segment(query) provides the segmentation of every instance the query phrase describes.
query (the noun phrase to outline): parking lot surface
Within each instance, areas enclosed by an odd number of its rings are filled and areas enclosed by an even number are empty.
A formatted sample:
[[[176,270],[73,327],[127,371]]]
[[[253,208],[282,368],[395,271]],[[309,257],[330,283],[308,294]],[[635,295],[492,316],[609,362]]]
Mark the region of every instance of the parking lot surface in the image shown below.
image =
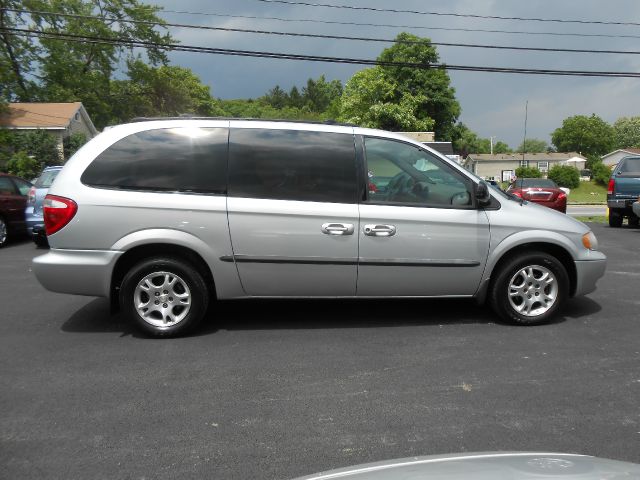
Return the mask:
[[[480,451],[511,450],[562,451],[640,462],[640,230],[592,225],[610,264],[595,293],[569,302],[558,322],[540,327],[516,327],[499,324],[490,309],[461,300],[309,301],[251,301],[218,303],[212,317],[191,337],[168,340],[145,339],[119,317],[110,315],[107,300],[54,294],[40,287],[29,268],[32,257],[43,252],[28,242],[15,243],[0,251],[0,478],[130,479],[284,479],[364,462],[419,455]]]

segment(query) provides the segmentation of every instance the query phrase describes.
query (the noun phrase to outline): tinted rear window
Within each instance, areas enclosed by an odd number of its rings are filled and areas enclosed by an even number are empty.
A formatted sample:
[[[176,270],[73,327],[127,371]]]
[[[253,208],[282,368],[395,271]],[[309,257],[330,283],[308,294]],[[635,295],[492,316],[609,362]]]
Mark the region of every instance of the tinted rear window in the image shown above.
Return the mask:
[[[91,186],[138,190],[195,192],[200,193],[226,193],[227,144],[228,130],[224,128],[203,128],[181,127],[179,128],[150,130],[133,134],[120,140],[99,155],[84,172],[81,178],[82,182]]]
[[[341,203],[355,203],[357,187],[354,136],[349,134],[285,130],[255,129],[232,129],[230,134],[229,155],[229,195],[241,197]]]
[[[35,188],[49,188],[52,184],[58,174],[61,171],[59,170],[51,170],[43,172],[38,178],[35,183]]]
[[[619,173],[633,173],[640,172],[640,158],[627,158],[622,160],[618,169]]]

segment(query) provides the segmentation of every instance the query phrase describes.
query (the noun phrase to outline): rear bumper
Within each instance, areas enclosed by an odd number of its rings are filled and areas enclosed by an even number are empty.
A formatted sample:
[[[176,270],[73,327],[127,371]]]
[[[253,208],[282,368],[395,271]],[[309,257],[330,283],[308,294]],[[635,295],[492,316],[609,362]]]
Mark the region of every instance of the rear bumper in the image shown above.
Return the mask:
[[[595,291],[597,280],[601,278],[604,274],[606,269],[606,256],[600,252],[590,252],[595,259],[584,261],[575,261],[576,271],[577,274],[576,279],[576,288],[574,296],[581,296]]]
[[[112,272],[117,259],[123,252],[116,251],[72,250],[52,249],[48,253],[34,258],[32,266],[37,279],[48,290],[60,293],[94,296],[109,297]]]
[[[28,207],[25,213],[25,219],[26,227],[28,232],[32,237],[34,234],[34,228],[39,228],[44,230],[44,220],[43,216],[33,214],[33,207]]]
[[[536,204],[539,205],[559,211],[563,213],[566,213],[567,205],[566,201],[564,202],[557,202],[551,201],[547,202],[543,201],[535,201],[531,200],[531,202]]]

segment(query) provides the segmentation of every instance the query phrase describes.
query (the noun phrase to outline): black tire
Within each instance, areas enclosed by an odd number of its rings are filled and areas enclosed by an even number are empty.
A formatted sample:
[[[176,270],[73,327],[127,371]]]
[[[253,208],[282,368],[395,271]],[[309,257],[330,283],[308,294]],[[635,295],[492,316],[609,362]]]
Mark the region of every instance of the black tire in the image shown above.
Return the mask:
[[[0,248],[1,248],[7,244],[9,238],[8,231],[8,226],[2,216],[0,216]]]
[[[201,274],[188,262],[181,259],[169,257],[153,257],[140,262],[129,270],[122,281],[119,298],[121,311],[143,331],[151,336],[160,337],[173,337],[181,335],[194,328],[202,319],[206,313],[209,301],[209,292]],[[145,319],[138,311],[135,304],[136,299],[147,305],[148,314]],[[142,290],[137,293],[137,288],[146,277],[146,285],[150,287],[149,294]],[[186,308],[178,297],[188,295],[190,303]],[[175,279],[172,286],[166,287],[167,281],[171,282],[171,278]]]
[[[640,223],[640,218],[634,214],[632,214],[628,219],[629,226],[637,229]]]
[[[48,241],[46,236],[37,236],[33,237],[34,244],[39,248],[49,248],[49,246]]]
[[[503,320],[509,323],[519,325],[537,325],[549,322],[561,307],[569,295],[569,278],[565,268],[557,258],[544,252],[531,252],[516,255],[506,261],[496,273],[490,292],[490,302],[492,307]],[[533,269],[534,275],[541,273],[541,268],[548,270],[555,280],[556,290],[550,307],[542,303],[546,295],[553,293],[551,283],[546,287],[542,284],[536,284],[534,277],[532,282],[525,281],[524,276],[516,277],[519,272],[523,271],[527,267],[539,267]],[[522,297],[514,297],[514,303],[521,305],[529,299],[533,302],[530,315],[520,313],[512,304],[510,300],[510,286],[513,282],[518,283]],[[539,315],[534,312],[540,310]],[[538,285],[541,289],[535,289]],[[523,281],[520,287],[519,282]]]
[[[618,212],[612,209],[609,212],[609,226],[613,228],[619,228],[622,226],[623,220],[623,215],[622,215]]]

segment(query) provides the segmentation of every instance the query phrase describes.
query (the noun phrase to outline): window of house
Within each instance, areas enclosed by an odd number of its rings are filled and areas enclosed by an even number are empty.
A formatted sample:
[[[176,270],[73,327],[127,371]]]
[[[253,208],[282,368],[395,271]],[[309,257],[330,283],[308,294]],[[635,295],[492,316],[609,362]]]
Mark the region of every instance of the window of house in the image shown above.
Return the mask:
[[[520,167],[529,167],[529,161],[527,160],[521,160],[520,163]]]
[[[549,169],[549,162],[545,161],[546,162],[537,162],[537,168],[542,172],[547,172]]]

